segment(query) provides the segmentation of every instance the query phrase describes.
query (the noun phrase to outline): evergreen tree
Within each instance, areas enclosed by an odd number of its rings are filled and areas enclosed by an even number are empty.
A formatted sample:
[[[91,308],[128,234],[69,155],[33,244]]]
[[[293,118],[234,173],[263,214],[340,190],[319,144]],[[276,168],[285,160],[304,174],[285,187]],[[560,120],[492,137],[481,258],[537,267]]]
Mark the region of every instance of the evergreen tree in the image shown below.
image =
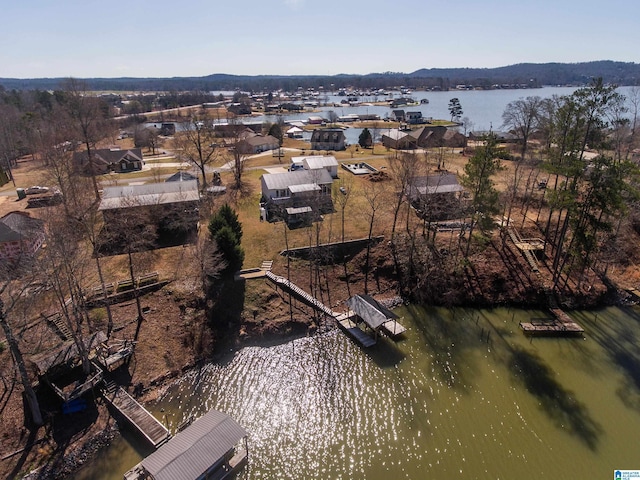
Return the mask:
[[[361,147],[365,148],[369,148],[372,146],[373,142],[372,136],[368,128],[364,128],[359,137],[359,138],[358,142]]]
[[[226,226],[230,227],[239,244],[242,237],[242,226],[238,219],[237,213],[231,208],[229,204],[225,203],[220,208],[211,218],[209,224],[209,231],[212,238],[216,236],[219,230]]]
[[[208,227],[211,239],[216,242],[219,251],[222,255],[227,264],[226,272],[228,273],[236,271],[241,267],[244,260],[244,252],[241,246],[242,230],[242,226],[238,219],[237,213],[226,203],[211,217]]]
[[[459,100],[456,96],[455,98],[450,99],[448,107],[451,117],[451,121],[457,121],[462,117],[463,111]]]
[[[279,141],[279,145],[282,146],[284,135],[283,137],[283,132],[281,126],[277,123],[275,123],[270,126],[268,133],[268,135],[275,137]]]
[[[502,169],[495,135],[489,135],[484,146],[478,148],[473,156],[465,166],[463,175],[460,182],[472,194],[471,213],[471,218],[468,241],[465,255],[468,256],[473,233],[476,227],[482,232],[491,231],[495,226],[494,216],[499,212],[499,196],[492,177]]]

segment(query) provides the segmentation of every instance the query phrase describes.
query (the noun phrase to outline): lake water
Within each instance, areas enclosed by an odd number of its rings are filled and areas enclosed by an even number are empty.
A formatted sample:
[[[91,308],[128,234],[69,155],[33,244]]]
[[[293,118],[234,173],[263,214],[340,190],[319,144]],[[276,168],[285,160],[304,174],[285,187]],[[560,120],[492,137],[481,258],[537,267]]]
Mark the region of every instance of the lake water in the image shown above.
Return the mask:
[[[544,316],[544,312],[503,309],[484,310],[408,307],[397,309],[409,331],[397,344],[385,339],[367,351],[355,345],[340,330],[296,340],[277,346],[244,348],[221,361],[185,375],[167,389],[159,402],[149,408],[173,429],[183,419],[215,408],[231,415],[249,432],[250,459],[239,479],[449,479],[507,479],[612,478],[613,469],[640,469],[640,308],[609,308],[595,312],[575,312],[570,315],[585,327],[585,338],[527,338],[519,331],[518,322]],[[121,438],[75,479],[119,479],[148,452],[131,432]]]
[[[469,90],[433,92],[417,91],[405,95],[395,92],[395,98],[403,96],[410,96],[417,100],[427,99],[430,103],[407,107],[398,107],[407,111],[420,111],[424,117],[428,118],[450,120],[448,106],[451,99],[455,97],[459,99],[463,112],[462,117],[467,117],[470,122],[466,130],[502,130],[502,114],[509,103],[516,100],[530,96],[539,96],[543,98],[549,98],[555,95],[570,95],[576,87],[552,87],[548,86],[537,89]],[[360,105],[352,107],[338,105],[348,97],[335,95],[329,95],[320,101],[335,104],[339,106],[323,106],[318,108],[318,112],[311,113],[307,112],[281,115],[287,121],[298,120],[305,121],[312,115],[318,115],[327,118],[329,111],[334,111],[336,115],[341,116],[352,114],[377,114],[381,119],[388,118],[393,110],[389,106],[366,105],[367,103],[384,100],[391,97],[359,97]],[[345,133],[347,144],[357,144],[362,128],[346,128]],[[254,122],[277,122],[279,115],[259,115],[244,120]],[[620,87],[619,92],[629,97],[632,87]],[[311,136],[309,131],[303,139],[309,141]],[[234,92],[213,92],[230,95]]]

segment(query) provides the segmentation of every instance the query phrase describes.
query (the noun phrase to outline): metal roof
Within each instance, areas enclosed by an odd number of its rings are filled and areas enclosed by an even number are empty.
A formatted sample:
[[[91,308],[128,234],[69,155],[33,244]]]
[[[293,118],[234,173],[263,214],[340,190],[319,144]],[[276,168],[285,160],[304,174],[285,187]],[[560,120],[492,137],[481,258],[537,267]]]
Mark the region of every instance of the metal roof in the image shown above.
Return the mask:
[[[289,172],[270,174],[266,174],[262,176],[262,181],[268,190],[287,189],[294,185],[315,184],[319,185],[328,184],[332,184],[333,180],[327,170],[323,169],[316,169],[314,170],[300,170]]]
[[[456,175],[449,173],[417,177],[412,180],[411,188],[423,195],[428,194],[448,193],[464,191],[464,189],[458,182]]]
[[[354,312],[371,328],[375,330],[384,323],[390,320],[398,317],[392,312],[378,303],[375,299],[367,295],[355,295],[347,300],[347,304],[350,310]]]
[[[227,414],[212,409],[178,434],[141,462],[142,467],[157,480],[194,480],[198,478],[223,458],[225,454],[235,446],[240,440],[248,435],[246,431]]]
[[[306,156],[308,157],[303,157],[303,161],[306,165],[307,169],[311,170],[315,169],[336,166],[337,168],[338,163],[335,156]]]
[[[294,193],[312,192],[321,190],[321,188],[316,184],[302,184],[300,185],[293,185],[289,186],[289,189],[291,193],[296,194]]]
[[[178,182],[168,182],[139,185],[133,185],[110,187],[104,188],[100,205],[98,210],[107,210],[132,207],[177,203],[184,202],[199,201],[198,183],[196,179]]]
[[[308,206],[305,206],[301,207],[290,207],[286,208],[286,211],[288,215],[292,215],[308,213],[312,212],[312,208]]]
[[[416,189],[421,195],[425,195],[445,193],[451,193],[464,191],[464,189],[461,185],[457,184],[458,185],[446,185],[430,186],[416,187]]]

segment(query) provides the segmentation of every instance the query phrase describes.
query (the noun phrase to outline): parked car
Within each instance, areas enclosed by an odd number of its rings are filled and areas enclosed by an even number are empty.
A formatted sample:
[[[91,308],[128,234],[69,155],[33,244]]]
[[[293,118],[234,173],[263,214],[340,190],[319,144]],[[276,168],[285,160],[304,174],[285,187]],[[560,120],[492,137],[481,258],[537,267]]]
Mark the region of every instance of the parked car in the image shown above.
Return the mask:
[[[27,195],[31,195],[42,194],[46,193],[49,191],[49,187],[39,186],[32,186],[24,190]]]

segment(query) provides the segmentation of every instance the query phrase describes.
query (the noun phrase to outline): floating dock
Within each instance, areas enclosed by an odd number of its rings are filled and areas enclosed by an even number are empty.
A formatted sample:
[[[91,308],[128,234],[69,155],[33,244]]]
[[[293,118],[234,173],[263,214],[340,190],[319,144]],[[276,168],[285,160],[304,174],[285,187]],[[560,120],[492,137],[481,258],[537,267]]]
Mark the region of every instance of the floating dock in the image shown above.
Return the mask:
[[[529,322],[521,322],[520,327],[525,333],[533,335],[549,335],[564,336],[579,335],[583,333],[584,329],[570,318],[565,312],[558,308],[549,309],[554,318],[549,318],[533,319]]]
[[[352,319],[353,312],[349,312],[335,317],[339,327],[354,339],[358,343],[365,348],[375,345],[376,340],[361,329]]]

